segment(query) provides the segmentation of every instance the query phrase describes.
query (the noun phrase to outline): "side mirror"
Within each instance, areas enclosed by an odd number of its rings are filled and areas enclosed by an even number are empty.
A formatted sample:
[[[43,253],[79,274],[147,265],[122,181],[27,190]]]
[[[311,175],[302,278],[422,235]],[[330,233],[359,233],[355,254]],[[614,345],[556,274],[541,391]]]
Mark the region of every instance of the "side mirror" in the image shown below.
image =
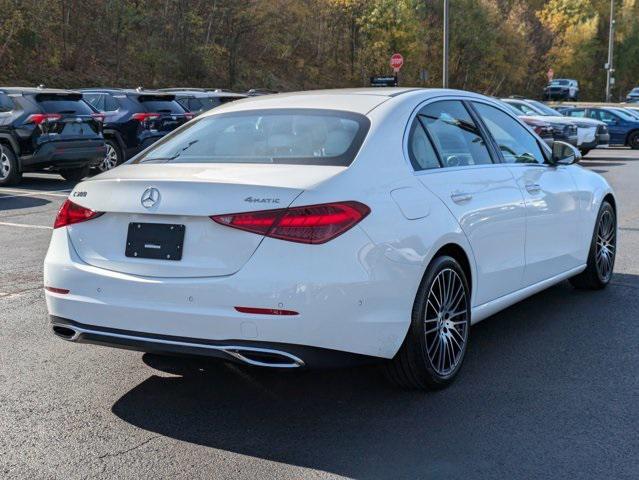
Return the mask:
[[[552,150],[551,163],[554,165],[568,165],[579,162],[581,160],[582,156],[579,150],[571,144],[560,141],[553,142]]]

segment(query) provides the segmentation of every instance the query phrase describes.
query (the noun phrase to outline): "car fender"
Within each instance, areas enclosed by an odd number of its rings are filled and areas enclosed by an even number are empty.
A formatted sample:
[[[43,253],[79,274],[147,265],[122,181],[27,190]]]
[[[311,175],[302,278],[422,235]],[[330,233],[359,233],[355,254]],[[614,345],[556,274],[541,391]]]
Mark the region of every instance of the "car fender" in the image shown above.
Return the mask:
[[[2,143],[7,142],[11,147],[15,155],[18,156],[20,155],[20,149],[18,143],[13,137],[12,135],[5,133],[0,133],[0,143]]]
[[[116,129],[105,128],[103,131],[103,135],[105,139],[111,138],[115,138],[120,148],[120,150],[123,156],[123,161],[126,160],[126,148],[124,142],[120,133]]]

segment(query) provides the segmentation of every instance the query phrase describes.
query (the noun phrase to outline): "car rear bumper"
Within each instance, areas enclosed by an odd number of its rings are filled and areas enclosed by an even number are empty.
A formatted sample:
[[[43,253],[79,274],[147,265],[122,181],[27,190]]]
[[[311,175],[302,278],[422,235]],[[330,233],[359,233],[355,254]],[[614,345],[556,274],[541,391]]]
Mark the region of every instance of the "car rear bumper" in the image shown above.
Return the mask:
[[[23,171],[43,170],[47,169],[52,170],[81,167],[88,165],[93,166],[99,163],[104,157],[106,153],[105,143],[101,138],[95,140],[73,141],[58,141],[45,143],[32,155],[20,157],[20,163]]]
[[[105,346],[158,354],[211,357],[246,365],[271,368],[296,369],[308,367],[315,368],[326,368],[350,365],[359,365],[380,362],[379,358],[322,348],[280,343],[239,340],[218,341],[152,334],[87,325],[51,315],[51,326],[54,334],[67,341]]]
[[[185,278],[146,277],[116,272],[86,264],[80,259],[69,240],[66,227],[54,230],[49,251],[45,260],[45,286],[71,290],[68,294],[45,292],[48,310],[51,315],[98,329],[112,329],[134,332],[142,338],[155,335],[195,339],[199,342],[268,342],[319,348],[383,358],[392,358],[402,343],[409,326],[414,297],[423,272],[417,266],[407,265],[398,270],[398,264],[378,253],[366,235],[358,226],[332,241],[318,246],[310,246],[314,253],[309,256],[309,246],[266,238],[246,265],[236,274],[215,277]],[[237,311],[235,306],[289,310],[299,313],[295,315],[248,314]]]

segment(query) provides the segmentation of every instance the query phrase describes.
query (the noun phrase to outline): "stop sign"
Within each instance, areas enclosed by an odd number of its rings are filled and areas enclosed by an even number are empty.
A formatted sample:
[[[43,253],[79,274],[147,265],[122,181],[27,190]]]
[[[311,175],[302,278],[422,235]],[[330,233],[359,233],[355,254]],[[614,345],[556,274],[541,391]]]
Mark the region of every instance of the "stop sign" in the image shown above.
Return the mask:
[[[390,62],[390,66],[393,68],[394,72],[398,72],[401,68],[403,64],[403,57],[400,53],[396,53],[391,56]]]

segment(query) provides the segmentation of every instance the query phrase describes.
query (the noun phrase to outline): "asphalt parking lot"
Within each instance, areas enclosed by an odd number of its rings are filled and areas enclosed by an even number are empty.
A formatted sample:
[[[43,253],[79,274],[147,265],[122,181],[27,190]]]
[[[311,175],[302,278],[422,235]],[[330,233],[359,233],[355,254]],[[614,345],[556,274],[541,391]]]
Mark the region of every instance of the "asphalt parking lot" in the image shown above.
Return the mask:
[[[614,279],[608,290],[597,292],[577,292],[566,282],[541,293],[473,327],[466,363],[456,383],[444,391],[429,394],[409,393],[390,388],[376,368],[284,373],[248,369],[216,362],[177,361],[166,363],[151,355],[65,342],[50,334],[42,289],[42,265],[56,211],[73,185],[54,175],[28,175],[20,186],[0,190],[0,478],[204,478],[208,479],[391,478],[540,478],[639,478],[639,255],[639,151],[593,151],[582,164],[604,175],[615,187],[620,205],[620,239]]]

